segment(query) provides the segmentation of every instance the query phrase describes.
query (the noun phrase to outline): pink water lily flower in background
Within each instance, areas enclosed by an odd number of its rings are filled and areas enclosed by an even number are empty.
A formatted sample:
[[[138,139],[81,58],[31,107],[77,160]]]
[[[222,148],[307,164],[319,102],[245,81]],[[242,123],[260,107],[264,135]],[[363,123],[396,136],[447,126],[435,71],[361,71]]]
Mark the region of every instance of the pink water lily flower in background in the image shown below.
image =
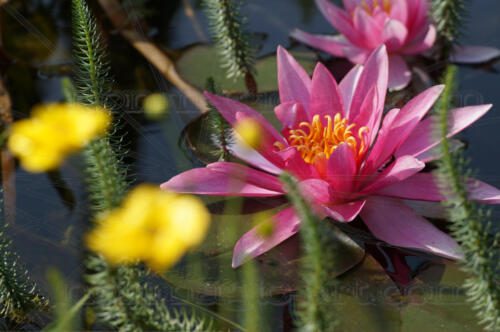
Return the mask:
[[[320,217],[329,217],[338,222],[350,222],[359,215],[369,229],[376,237],[393,245],[421,250],[452,259],[462,258],[460,249],[453,239],[417,213],[407,202],[416,201],[443,201],[432,173],[421,173],[427,162],[439,157],[434,148],[440,143],[433,133],[433,117],[423,118],[443,91],[443,86],[434,86],[416,96],[400,109],[392,109],[383,118],[383,112],[387,86],[389,61],[386,48],[383,44],[369,56],[363,65],[355,66],[339,84],[323,64],[318,63],[311,80],[307,73],[285,49],[278,47],[278,79],[281,102],[275,109],[275,114],[283,126],[280,133],[260,114],[246,105],[233,100],[206,93],[207,98],[234,128],[243,120],[250,118],[259,123],[263,132],[261,144],[254,150],[237,139],[231,148],[232,153],[253,167],[229,162],[218,162],[182,173],[162,184],[162,188],[184,193],[227,196],[268,197],[285,195],[285,191],[277,176],[284,171],[292,173],[299,181],[299,187]],[[233,266],[240,266],[244,259],[262,254],[295,234],[300,229],[300,220],[293,207],[288,207],[273,216],[274,232],[270,237],[261,237],[255,228],[241,237],[234,248]],[[453,109],[450,113],[449,137],[456,134],[480,118],[490,109],[491,104]],[[500,204],[500,191],[490,185],[470,179],[470,188],[473,199],[483,203]]]
[[[389,56],[389,90],[398,90],[407,86],[411,78],[411,72],[402,56],[419,54],[431,48],[436,40],[436,28],[428,19],[429,5],[427,0],[343,0],[345,11],[339,8],[328,0],[316,0],[316,4],[325,17],[336,29],[341,35],[332,36],[314,35],[298,30],[291,33],[294,38],[308,45],[339,57],[346,57],[354,64],[364,64],[371,52],[382,44],[386,45]]]
[[[389,56],[389,90],[399,90],[404,88],[409,84],[412,74],[405,61],[404,56],[422,54],[427,56],[436,39],[436,29],[428,16],[429,8],[429,0],[343,0],[344,11],[328,0],[315,0],[318,8],[324,16],[336,29],[341,35],[313,35],[297,29],[290,34],[298,41],[333,55],[346,58],[354,64],[364,64],[370,53],[382,44],[386,45]],[[482,46],[456,46],[450,57],[451,62],[466,64],[482,63],[500,57],[500,50],[494,47]]]

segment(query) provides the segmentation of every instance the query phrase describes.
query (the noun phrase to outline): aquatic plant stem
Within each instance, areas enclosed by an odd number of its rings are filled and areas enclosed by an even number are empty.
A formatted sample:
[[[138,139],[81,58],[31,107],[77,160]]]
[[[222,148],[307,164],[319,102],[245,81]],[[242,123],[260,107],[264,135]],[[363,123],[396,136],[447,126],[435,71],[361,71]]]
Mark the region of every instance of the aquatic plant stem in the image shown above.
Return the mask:
[[[146,36],[138,31],[129,24],[123,24],[128,21],[126,13],[117,0],[98,0],[99,3],[114,26],[127,41],[140,53],[149,61],[175,86],[203,113],[209,111],[203,94],[196,88],[184,80],[176,70],[174,62],[158,47]]]
[[[286,193],[301,221],[301,229],[300,233],[304,250],[302,273],[304,281],[303,299],[300,305],[300,331],[308,332],[319,331],[332,331],[335,325],[335,321],[330,317],[329,313],[333,312],[333,308],[323,302],[323,292],[324,288],[328,283],[328,277],[327,270],[323,268],[324,262],[329,262],[325,254],[319,229],[320,220],[313,214],[308,204],[299,191],[297,181],[289,174],[285,172],[280,175],[280,179],[286,188]]]
[[[451,155],[450,141],[446,136],[449,131],[449,111],[453,95],[456,90],[457,67],[449,66],[445,74],[444,81],[446,88],[437,106],[438,122],[436,126],[436,134],[442,140],[439,147],[443,156],[438,162],[438,168],[436,174],[442,194],[447,198],[443,203],[448,210],[452,234],[460,245],[465,257],[461,262],[469,276],[464,285],[467,294],[480,320],[480,324],[484,324],[487,331],[500,331],[500,264],[498,260],[500,253],[500,234],[491,227],[491,223],[487,219],[488,215],[472,202],[467,187],[467,183],[470,171],[467,170],[467,162],[460,152]]]
[[[453,51],[454,46],[458,43],[458,39],[462,36],[463,21],[466,10],[466,0],[433,0],[431,4],[431,12],[435,22],[438,35],[436,43],[439,54],[439,59],[445,62]]]
[[[244,20],[240,15],[241,1],[237,0],[204,0],[208,18],[210,23],[212,34],[220,55],[222,67],[227,69],[227,78],[239,77],[243,76],[247,89],[251,96],[256,97],[257,93],[257,84],[254,77],[255,50],[250,47],[249,39],[247,34],[243,32]]]

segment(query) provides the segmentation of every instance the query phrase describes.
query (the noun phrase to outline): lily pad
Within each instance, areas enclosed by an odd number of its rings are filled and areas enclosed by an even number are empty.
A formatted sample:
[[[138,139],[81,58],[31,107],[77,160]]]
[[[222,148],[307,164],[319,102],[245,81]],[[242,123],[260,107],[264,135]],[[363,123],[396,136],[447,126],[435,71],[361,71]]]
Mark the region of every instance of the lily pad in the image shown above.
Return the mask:
[[[213,77],[222,90],[229,92],[247,92],[243,78],[227,78],[225,68],[221,68],[220,57],[216,48],[205,44],[199,44],[191,47],[187,49],[177,62],[177,67],[180,75],[190,83],[202,89],[205,87],[205,82],[208,77]],[[275,54],[264,57],[257,61],[255,67],[256,73],[255,78],[257,83],[259,92],[278,91],[277,78],[277,63]],[[304,68],[312,75],[316,62],[316,56],[314,53],[305,51],[291,51],[291,53]]]

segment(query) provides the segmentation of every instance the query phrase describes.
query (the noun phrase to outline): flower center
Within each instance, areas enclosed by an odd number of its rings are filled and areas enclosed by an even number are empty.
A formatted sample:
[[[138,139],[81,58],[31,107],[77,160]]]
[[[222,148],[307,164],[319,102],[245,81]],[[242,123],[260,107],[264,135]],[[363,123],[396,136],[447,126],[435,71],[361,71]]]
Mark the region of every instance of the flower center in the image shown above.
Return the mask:
[[[332,116],[327,115],[324,117],[328,123],[325,127],[321,121],[319,115],[315,115],[311,123],[303,122],[299,124],[299,129],[290,130],[288,140],[290,145],[296,148],[300,153],[305,162],[311,164],[315,164],[320,159],[324,160],[329,159],[334,150],[340,145],[344,143],[348,145],[355,153],[357,159],[361,158],[366,149],[368,139],[366,135],[370,130],[366,127],[361,127],[358,131],[358,138],[354,137],[353,130],[356,124],[348,124],[348,119],[341,117],[340,113],[337,113],[332,121]],[[277,141],[274,145],[281,150],[284,150],[284,145]]]
[[[373,0],[372,0],[372,4],[371,6],[364,0],[361,2],[361,6],[368,14],[373,15],[373,14],[378,7],[381,7],[386,13],[390,14],[391,9],[391,5],[390,0],[380,0],[383,3],[379,4],[379,0]]]

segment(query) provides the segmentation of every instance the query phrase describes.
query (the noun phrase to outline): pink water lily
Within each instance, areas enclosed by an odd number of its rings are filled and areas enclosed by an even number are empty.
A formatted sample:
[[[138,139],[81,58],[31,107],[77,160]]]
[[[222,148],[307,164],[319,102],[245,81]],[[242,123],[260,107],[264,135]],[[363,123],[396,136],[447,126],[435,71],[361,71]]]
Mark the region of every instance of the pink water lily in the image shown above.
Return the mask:
[[[359,215],[366,225],[376,237],[393,245],[426,251],[448,258],[457,259],[462,257],[460,249],[454,240],[417,213],[405,202],[418,201],[443,201],[432,173],[421,173],[426,163],[439,157],[435,148],[439,143],[433,132],[433,116],[423,118],[443,91],[443,86],[434,86],[416,96],[400,109],[392,109],[383,118],[383,112],[388,79],[388,54],[383,44],[369,56],[364,65],[356,65],[339,84],[323,64],[318,64],[311,79],[305,71],[285,49],[278,47],[278,79],[281,104],[275,108],[275,114],[283,126],[281,134],[261,115],[246,105],[233,100],[206,93],[207,98],[234,128],[243,119],[251,118],[259,123],[263,133],[261,143],[256,151],[236,140],[231,152],[254,167],[228,162],[218,162],[182,173],[163,184],[162,188],[187,193],[228,196],[269,197],[284,195],[285,190],[276,175],[284,171],[292,173],[299,181],[299,187],[320,217],[329,217],[338,222],[350,222]],[[273,216],[274,231],[271,237],[262,237],[255,228],[245,234],[236,244],[233,257],[233,266],[240,266],[244,259],[260,255],[295,234],[300,229],[300,219],[291,206]],[[456,134],[480,118],[490,109],[491,104],[453,109],[450,114],[449,137]],[[478,180],[470,180],[471,198],[483,203],[500,204],[500,191]]]
[[[436,27],[428,20],[429,0],[343,0],[345,10],[340,9],[328,0],[316,0],[316,4],[325,17],[336,29],[341,35],[332,36],[314,35],[298,30],[292,31],[292,36],[303,43],[340,57],[345,57],[355,64],[364,64],[371,52],[382,44],[386,45],[389,56],[389,90],[397,90],[406,87],[411,80],[411,72],[402,56],[419,54],[431,48],[436,40]]]

